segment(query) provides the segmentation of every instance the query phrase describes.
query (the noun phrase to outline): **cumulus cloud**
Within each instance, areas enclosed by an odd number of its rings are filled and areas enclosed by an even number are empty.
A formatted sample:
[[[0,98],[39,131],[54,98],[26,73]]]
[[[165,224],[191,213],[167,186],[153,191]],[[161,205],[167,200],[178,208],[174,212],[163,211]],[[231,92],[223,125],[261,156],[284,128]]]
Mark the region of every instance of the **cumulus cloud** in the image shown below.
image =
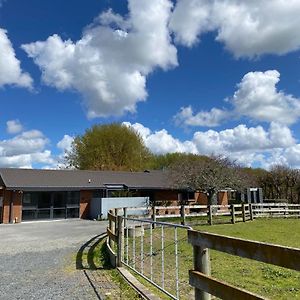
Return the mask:
[[[267,53],[279,54],[279,55],[300,49],[300,37],[297,30],[300,26],[300,20],[298,16],[300,12],[300,2],[297,0],[284,1],[280,0],[255,0],[251,1],[245,0],[178,0],[170,22],[170,29],[175,33],[176,41],[184,45],[191,46],[198,42],[202,34],[211,31],[216,31],[216,40],[224,43],[225,47],[237,57],[252,57],[261,55]]]
[[[228,129],[220,131],[209,130],[202,132],[201,131],[195,132],[193,140],[197,147],[199,153],[211,155],[212,153],[221,154],[219,153],[230,155],[230,153],[245,151],[252,151],[269,150],[277,148],[286,148],[295,145],[295,140],[289,128],[272,122],[268,132],[261,126],[247,128],[247,126],[242,124],[232,129]],[[281,138],[285,135],[284,139]]]
[[[57,144],[57,148],[58,148],[64,152],[66,151],[70,151],[71,149],[72,143],[74,139],[75,138],[66,134]]]
[[[7,128],[8,129],[6,129],[9,134],[16,134],[22,131],[23,129],[23,127],[19,120],[15,119],[17,120],[10,120],[6,122]]]
[[[191,106],[187,106],[189,107],[182,107],[178,113],[174,116],[175,123],[180,126],[182,125],[189,126],[197,126],[214,127],[220,125],[222,121],[226,120],[230,115],[230,113],[224,110],[216,108],[213,108],[209,111],[201,111],[196,114],[195,115]]]
[[[157,131],[153,132],[148,128],[139,123],[132,124],[129,122],[123,122],[123,124],[136,130],[140,134],[144,141],[146,146],[154,153],[159,154],[172,153],[179,152],[183,153],[186,152],[193,153],[197,153],[197,150],[194,144],[190,141],[186,141],[182,142],[178,139],[175,138],[164,129]]]
[[[276,70],[269,70],[265,72],[250,72],[245,75],[237,86],[237,90],[231,98],[225,100],[233,107],[227,110],[223,109],[213,108],[209,111],[201,111],[195,114],[190,106],[182,108],[174,117],[175,123],[180,125],[193,126],[200,126],[213,127],[219,125],[225,120],[234,116],[236,118],[247,117],[252,120],[256,121],[271,122],[275,122],[288,125],[296,123],[300,116],[300,99],[277,89],[276,86],[280,80],[280,73]]]
[[[44,135],[43,133],[37,130],[30,130],[28,131],[24,131],[10,139],[0,140],[0,167],[13,167],[28,168],[32,168],[33,164],[54,164],[55,162],[51,154],[51,151],[46,149],[47,144],[48,145],[49,141]]]
[[[147,96],[146,83],[147,75],[157,68],[165,70],[177,66],[177,51],[171,41],[168,25],[172,4],[170,0],[128,0],[129,16],[126,18],[114,13],[110,10],[102,14],[90,25],[84,31],[81,39],[75,42],[68,40],[64,40],[59,36],[55,34],[51,36],[45,41],[39,41],[21,46],[40,68],[42,72],[42,79],[45,84],[61,90],[75,90],[82,94],[89,118],[113,115],[120,115],[126,112],[135,112],[137,102],[146,100]]]
[[[56,163],[51,165],[47,165],[43,168],[48,169],[57,169],[57,168],[61,169],[65,169],[71,167],[67,164],[66,157],[67,152],[71,151],[72,147],[72,142],[74,141],[74,137],[73,137],[69,135],[65,134],[61,140],[56,144],[56,146],[60,151],[60,153],[56,156],[55,161]]]
[[[20,87],[23,87],[31,89],[33,80],[28,73],[24,73],[21,68],[20,62],[17,58],[13,47],[11,42],[8,37],[7,32],[5,29],[0,28],[0,87],[7,85],[12,85]]]
[[[251,127],[241,124],[233,128],[219,131],[212,130],[204,131],[196,131],[190,140],[181,141],[170,134],[164,129],[159,130],[154,132],[150,129],[139,123],[124,122],[125,126],[130,126],[136,130],[142,137],[147,147],[153,152],[157,154],[161,154],[179,152],[191,153],[205,155],[225,155],[238,162],[246,166],[259,166],[264,168],[268,168],[274,164],[279,163],[284,163],[296,167],[300,167],[300,147],[289,128],[277,123],[271,123],[268,129],[265,129],[261,126]]]
[[[265,72],[250,72],[246,74],[238,85],[238,89],[231,100],[237,113],[241,115],[247,116],[255,120],[268,122],[275,121],[285,124],[291,124],[296,122],[300,115],[300,99],[293,97],[292,95],[286,94],[282,91],[278,91],[276,87],[277,84],[280,80],[280,73],[275,70],[270,70]]]

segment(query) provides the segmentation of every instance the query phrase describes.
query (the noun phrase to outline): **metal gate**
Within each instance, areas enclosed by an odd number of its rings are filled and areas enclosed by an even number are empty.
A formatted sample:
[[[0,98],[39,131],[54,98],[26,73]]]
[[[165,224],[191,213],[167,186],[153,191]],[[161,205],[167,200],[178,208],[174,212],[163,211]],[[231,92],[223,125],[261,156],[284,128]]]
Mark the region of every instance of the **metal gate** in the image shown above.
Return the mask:
[[[187,231],[191,227],[176,224],[161,222],[156,222],[145,219],[130,218],[121,216],[117,216],[117,208],[114,213],[110,212],[108,215],[110,221],[108,234],[112,248],[117,247],[117,265],[124,265],[146,280],[172,299],[179,299],[188,294],[192,295],[193,291],[186,280],[182,280],[180,273],[186,272],[187,264],[188,261],[192,269],[192,257],[184,257],[180,255],[180,248],[188,246],[187,239]],[[117,244],[111,243],[113,240]]]

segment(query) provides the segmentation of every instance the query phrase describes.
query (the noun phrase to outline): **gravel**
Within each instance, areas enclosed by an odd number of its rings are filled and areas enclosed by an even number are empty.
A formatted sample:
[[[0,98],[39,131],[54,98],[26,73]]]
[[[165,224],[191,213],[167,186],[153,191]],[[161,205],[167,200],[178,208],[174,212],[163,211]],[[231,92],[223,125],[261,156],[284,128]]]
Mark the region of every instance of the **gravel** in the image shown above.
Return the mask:
[[[76,270],[76,256],[81,246],[94,237],[105,232],[106,222],[101,222],[81,220],[66,220],[62,221],[25,223],[10,225],[0,225],[0,299],[93,299],[99,299],[83,270]]]

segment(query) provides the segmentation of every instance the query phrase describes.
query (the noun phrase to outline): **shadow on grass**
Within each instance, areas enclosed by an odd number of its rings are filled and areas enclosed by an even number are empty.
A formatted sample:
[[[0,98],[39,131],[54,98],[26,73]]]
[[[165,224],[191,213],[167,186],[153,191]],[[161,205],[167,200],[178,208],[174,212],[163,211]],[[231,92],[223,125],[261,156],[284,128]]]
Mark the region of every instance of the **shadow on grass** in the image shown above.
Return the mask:
[[[96,299],[105,299],[98,291],[87,271],[104,270],[113,269],[109,261],[109,257],[106,250],[106,245],[105,241],[106,235],[102,234],[94,237],[81,246],[77,253],[76,258],[76,270],[83,270],[84,273],[89,283],[93,289],[95,293]]]
[[[76,269],[81,270],[88,270],[107,269],[111,269],[112,267],[109,261],[109,258],[106,249],[106,244],[103,240],[107,237],[103,235],[98,235],[92,238],[80,247],[77,253],[76,258]]]

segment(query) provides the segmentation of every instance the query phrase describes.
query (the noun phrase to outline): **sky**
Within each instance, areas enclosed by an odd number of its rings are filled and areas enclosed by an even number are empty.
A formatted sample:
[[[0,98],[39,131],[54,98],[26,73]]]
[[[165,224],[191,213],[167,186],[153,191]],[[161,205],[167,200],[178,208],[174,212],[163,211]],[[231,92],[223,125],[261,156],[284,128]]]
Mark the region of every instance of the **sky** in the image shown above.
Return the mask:
[[[300,17],[300,0],[176,0],[74,0],[70,1],[52,0],[0,0],[0,167],[41,168],[56,168],[64,166],[63,159],[65,151],[69,151],[74,137],[82,134],[93,125],[119,122],[136,130],[142,137],[147,147],[153,152],[159,154],[183,152],[205,155],[225,155],[245,166],[269,169],[275,164],[283,164],[296,168],[300,168]]]

